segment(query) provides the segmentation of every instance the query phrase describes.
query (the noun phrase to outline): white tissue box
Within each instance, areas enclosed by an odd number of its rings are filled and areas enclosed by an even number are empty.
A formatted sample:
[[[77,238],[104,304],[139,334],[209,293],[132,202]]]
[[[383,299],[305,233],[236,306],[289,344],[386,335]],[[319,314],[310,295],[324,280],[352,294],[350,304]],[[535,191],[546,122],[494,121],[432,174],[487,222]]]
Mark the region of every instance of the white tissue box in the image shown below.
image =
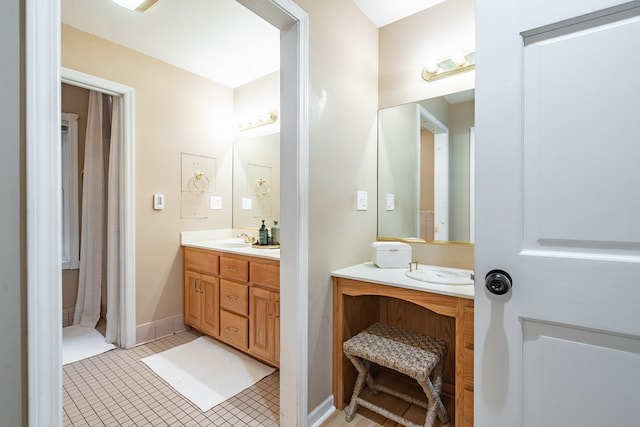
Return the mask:
[[[371,261],[377,266],[381,268],[408,268],[412,256],[411,253],[411,247],[409,244],[398,242],[374,242],[371,246]]]

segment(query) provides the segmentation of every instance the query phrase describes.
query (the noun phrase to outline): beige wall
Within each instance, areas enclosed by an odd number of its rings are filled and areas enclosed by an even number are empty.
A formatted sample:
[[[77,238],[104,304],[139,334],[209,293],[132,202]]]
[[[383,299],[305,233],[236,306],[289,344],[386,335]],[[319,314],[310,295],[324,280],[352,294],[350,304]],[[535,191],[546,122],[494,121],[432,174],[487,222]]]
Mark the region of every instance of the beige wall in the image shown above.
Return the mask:
[[[379,32],[379,109],[435,97],[472,88],[475,81],[475,70],[432,82],[425,82],[421,76],[422,67],[428,59],[438,60],[457,51],[475,49],[475,0],[449,0],[434,7],[382,27]],[[473,245],[412,244],[412,256],[420,262],[472,269],[474,265]]]
[[[309,355],[308,402],[311,411],[331,395],[331,341],[332,311],[330,274],[333,270],[368,260],[369,246],[376,238],[376,134],[378,39],[377,29],[352,2],[341,0],[297,0],[298,4],[309,14],[309,77],[310,81],[309,106],[309,321]],[[368,211],[355,211],[356,190],[368,190]]]
[[[231,207],[232,129],[233,93],[231,89],[149,57],[62,24],[62,66],[133,87],[135,91],[135,123],[136,307],[136,321],[138,325],[182,313],[181,262],[179,247],[181,231],[220,228],[229,228],[231,224]],[[217,175],[216,194],[223,196],[223,210],[210,211],[209,219],[182,219],[180,207],[181,187],[181,152],[217,158]],[[154,193],[164,193],[166,209],[159,211],[152,210],[152,197]]]
[[[437,61],[458,51],[463,51],[475,48],[475,0],[449,0],[433,7],[381,28],[380,33],[379,104],[380,108],[421,100],[474,87],[475,72],[469,72],[428,83],[421,78],[421,71],[426,61],[432,59]]]

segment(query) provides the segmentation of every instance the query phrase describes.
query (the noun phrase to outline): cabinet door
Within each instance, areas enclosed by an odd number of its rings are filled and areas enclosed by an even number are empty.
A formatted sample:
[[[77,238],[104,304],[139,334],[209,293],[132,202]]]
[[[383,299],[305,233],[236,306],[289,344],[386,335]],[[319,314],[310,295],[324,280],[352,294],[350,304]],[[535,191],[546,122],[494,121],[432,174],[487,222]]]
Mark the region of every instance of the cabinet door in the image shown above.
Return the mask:
[[[202,300],[200,288],[201,284],[201,274],[186,270],[185,272],[184,283],[184,322],[189,325],[198,329],[201,327],[202,311]]]
[[[219,318],[219,279],[215,277],[205,275],[201,275],[200,289],[202,298],[202,313],[201,328],[202,332],[215,337],[219,336],[219,329],[220,325]]]
[[[270,291],[252,286],[250,300],[250,353],[256,356],[270,361],[275,362],[275,307],[276,293]]]

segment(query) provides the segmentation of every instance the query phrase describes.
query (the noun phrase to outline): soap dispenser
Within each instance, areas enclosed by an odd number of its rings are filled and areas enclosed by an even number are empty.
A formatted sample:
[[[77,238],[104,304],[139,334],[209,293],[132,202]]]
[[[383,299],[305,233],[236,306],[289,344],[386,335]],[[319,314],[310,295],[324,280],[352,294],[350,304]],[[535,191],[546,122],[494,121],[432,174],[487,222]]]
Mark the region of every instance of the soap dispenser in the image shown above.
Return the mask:
[[[267,245],[268,243],[268,230],[265,224],[265,220],[262,220],[262,224],[259,230],[259,244],[262,245]]]
[[[271,229],[271,233],[272,237],[273,245],[279,245],[280,241],[279,242],[280,227],[278,221],[279,220],[273,220],[273,225]]]

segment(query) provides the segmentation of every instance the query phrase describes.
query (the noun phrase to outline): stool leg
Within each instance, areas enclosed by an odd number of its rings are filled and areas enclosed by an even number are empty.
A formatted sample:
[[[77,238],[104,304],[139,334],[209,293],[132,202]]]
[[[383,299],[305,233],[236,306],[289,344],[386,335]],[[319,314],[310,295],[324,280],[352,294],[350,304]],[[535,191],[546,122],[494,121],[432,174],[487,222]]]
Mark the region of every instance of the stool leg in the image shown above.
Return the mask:
[[[357,403],[358,398],[364,387],[366,378],[367,378],[369,366],[369,362],[358,357],[345,354],[355,367],[358,372],[358,376],[354,388],[349,406],[345,410],[345,418],[347,422],[350,422],[354,417],[357,411],[358,401]]]
[[[442,359],[434,368],[432,372],[433,382],[427,377],[425,381],[418,381],[427,397],[428,403],[428,407],[424,427],[431,427],[434,425],[436,414],[443,424],[449,423],[449,417],[440,397],[440,392],[442,381]]]
[[[379,392],[376,388],[376,386],[373,377],[370,372],[370,362],[366,361],[367,367],[366,365],[367,372],[366,379],[366,383],[367,385],[374,395],[378,395],[380,393]]]

